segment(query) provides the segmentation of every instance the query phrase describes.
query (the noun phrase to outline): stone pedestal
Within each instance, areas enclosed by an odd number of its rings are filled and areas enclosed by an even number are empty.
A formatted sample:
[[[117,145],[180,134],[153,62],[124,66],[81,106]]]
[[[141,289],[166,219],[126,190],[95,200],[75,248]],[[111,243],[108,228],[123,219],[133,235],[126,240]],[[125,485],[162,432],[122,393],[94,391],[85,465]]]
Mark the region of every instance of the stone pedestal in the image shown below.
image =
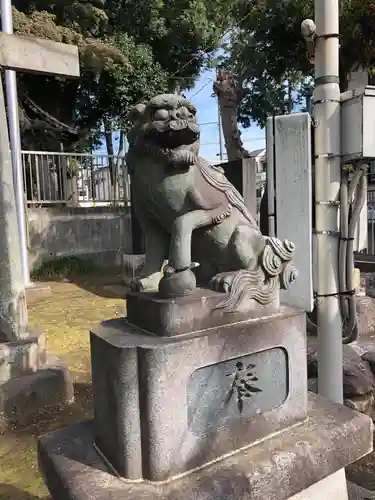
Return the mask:
[[[120,474],[129,479],[144,479],[161,481],[204,465],[266,436],[305,419],[307,414],[307,381],[305,355],[304,314],[286,310],[277,316],[261,320],[237,322],[224,326],[170,338],[160,337],[147,333],[130,324],[124,319],[109,321],[91,333],[92,374],[95,412],[94,429],[96,443]],[[234,386],[242,380],[249,380],[249,394],[242,392],[242,385]]]
[[[329,403],[318,396],[310,394],[307,418],[302,422],[236,453],[229,455],[218,461],[175,480],[163,483],[156,483],[145,481],[126,481],[117,475],[106,459],[100,454],[94,444],[94,431],[92,422],[87,422],[42,436],[38,442],[39,463],[46,483],[54,500],[160,500],[287,500],[325,479],[345,466],[371,451],[372,427],[369,418],[343,406]],[[313,499],[326,499],[325,490],[320,489],[320,495]],[[312,499],[301,494],[298,499]],[[331,500],[343,500],[336,496]]]
[[[91,349],[95,420],[43,436],[39,440],[39,464],[54,500],[138,499],[199,500],[208,499],[257,500],[287,500],[328,477],[369,452],[372,447],[372,423],[369,418],[339,405],[335,405],[307,392],[305,314],[285,307],[277,313],[255,319],[229,315],[218,319],[215,304],[221,294],[212,294],[203,301],[202,289],[190,298],[163,301],[150,294],[131,294],[128,301],[128,318],[107,321],[91,332]]]
[[[13,341],[0,344],[0,432],[12,426],[21,424],[47,407],[54,407],[72,403],[74,399],[73,385],[66,367],[58,358],[46,352],[44,335],[36,332],[23,339]]]
[[[229,314],[223,313],[222,309],[216,307],[226,298],[225,294],[212,291],[208,289],[198,288],[193,294],[173,299],[161,298],[158,293],[129,293],[127,299],[127,321],[150,333],[163,337],[174,337],[184,334],[188,334],[193,332],[245,321],[249,319],[257,319],[275,315],[280,310],[279,301],[279,294],[270,304],[263,306],[251,300],[251,305],[245,313],[238,312]]]

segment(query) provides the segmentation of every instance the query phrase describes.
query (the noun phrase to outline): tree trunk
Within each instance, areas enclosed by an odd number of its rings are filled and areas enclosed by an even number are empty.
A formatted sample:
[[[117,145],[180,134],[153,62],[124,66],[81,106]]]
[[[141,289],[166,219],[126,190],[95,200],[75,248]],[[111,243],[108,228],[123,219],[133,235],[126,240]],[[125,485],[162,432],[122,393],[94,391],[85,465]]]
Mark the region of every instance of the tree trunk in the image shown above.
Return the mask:
[[[221,117],[222,127],[227,154],[228,161],[231,161],[244,158],[249,157],[248,151],[244,148],[237,122],[238,114],[238,105],[243,97],[244,91],[242,87],[230,71],[220,69],[217,74],[217,78],[213,85],[213,89],[218,99],[219,108]]]
[[[124,130],[120,130],[119,143],[118,151],[117,155],[118,157],[123,153],[125,142],[125,132]]]
[[[288,108],[288,114],[291,114],[293,110],[293,101],[292,90],[292,86],[290,82],[290,80],[289,79],[287,84],[288,86],[288,104],[287,102]]]
[[[111,192],[111,197],[113,202],[118,201],[118,165],[114,157],[114,151],[112,133],[112,129],[110,125],[109,121],[105,120],[104,123],[104,132],[106,143],[108,155],[108,163],[110,176]]]

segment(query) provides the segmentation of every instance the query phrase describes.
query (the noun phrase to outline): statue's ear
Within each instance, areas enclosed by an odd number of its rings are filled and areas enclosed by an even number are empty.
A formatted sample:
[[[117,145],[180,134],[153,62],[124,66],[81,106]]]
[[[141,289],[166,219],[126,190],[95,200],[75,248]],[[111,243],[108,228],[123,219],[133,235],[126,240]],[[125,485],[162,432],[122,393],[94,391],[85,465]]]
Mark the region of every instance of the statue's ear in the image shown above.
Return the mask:
[[[130,110],[127,115],[127,119],[133,124],[138,121],[141,120],[144,114],[146,107],[145,103],[140,103],[138,104],[132,108]]]

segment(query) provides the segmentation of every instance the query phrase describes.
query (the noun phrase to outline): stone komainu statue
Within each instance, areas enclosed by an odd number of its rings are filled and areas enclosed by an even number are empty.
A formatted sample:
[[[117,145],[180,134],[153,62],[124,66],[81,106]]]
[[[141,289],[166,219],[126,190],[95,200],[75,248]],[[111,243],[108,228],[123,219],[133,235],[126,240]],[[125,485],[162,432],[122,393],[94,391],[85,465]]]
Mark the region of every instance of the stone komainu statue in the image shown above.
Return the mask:
[[[211,165],[199,156],[200,131],[196,121],[196,107],[182,96],[165,94],[154,97],[146,104],[139,104],[128,114],[133,126],[128,135],[129,149],[127,160],[131,175],[134,208],[145,235],[145,264],[142,276],[133,283],[133,291],[159,291],[163,297],[174,297],[186,295],[192,292],[198,284],[228,294],[219,306],[228,311],[244,310],[251,301],[266,305],[277,299],[280,288],[286,289],[296,276],[296,271],[291,262],[294,251],[294,243],[262,236],[254,218],[248,211],[240,194],[226,178],[220,168]],[[166,258],[168,262],[161,275],[161,268]]]

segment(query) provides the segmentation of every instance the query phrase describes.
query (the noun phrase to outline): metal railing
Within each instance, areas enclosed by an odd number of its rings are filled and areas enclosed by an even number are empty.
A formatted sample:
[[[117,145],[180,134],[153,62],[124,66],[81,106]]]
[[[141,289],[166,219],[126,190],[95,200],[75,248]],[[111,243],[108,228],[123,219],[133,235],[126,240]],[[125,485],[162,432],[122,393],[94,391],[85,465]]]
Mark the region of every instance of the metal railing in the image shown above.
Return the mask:
[[[28,205],[68,204],[74,206],[93,206],[115,204],[130,205],[130,180],[124,156],[116,156],[81,153],[68,153],[33,151],[22,151],[23,178]]]

